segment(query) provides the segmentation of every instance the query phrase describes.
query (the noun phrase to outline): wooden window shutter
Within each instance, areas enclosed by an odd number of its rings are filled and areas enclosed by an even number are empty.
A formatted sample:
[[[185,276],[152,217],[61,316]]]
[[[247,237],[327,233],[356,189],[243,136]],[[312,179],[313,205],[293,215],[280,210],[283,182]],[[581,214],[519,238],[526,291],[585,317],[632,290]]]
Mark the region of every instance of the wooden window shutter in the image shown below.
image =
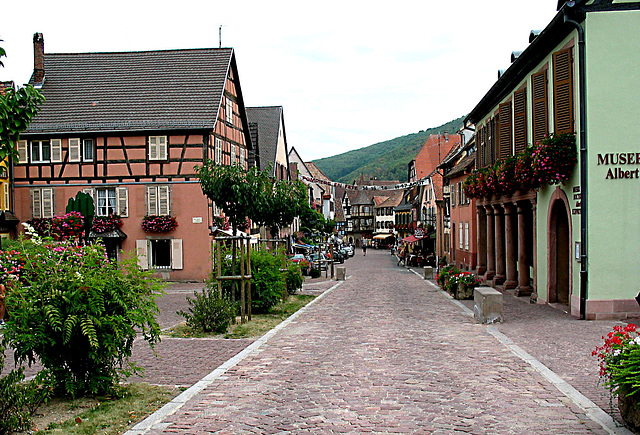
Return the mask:
[[[157,137],[153,136],[149,136],[149,160],[156,160],[158,155]]]
[[[155,186],[147,186],[147,215],[152,216],[158,215],[158,208],[157,187]]]
[[[31,193],[32,218],[37,219],[42,218],[41,195],[41,191],[38,189],[32,189],[30,193]]]
[[[3,184],[2,182],[3,190],[3,209],[5,210],[9,210],[11,209],[10,204],[10,193],[9,184],[8,182],[4,182]]]
[[[69,141],[69,162],[76,162],[80,161],[80,139],[78,138],[70,138]]]
[[[527,145],[527,128],[526,105],[526,88],[524,88],[514,93],[514,98],[513,102],[514,108],[513,120],[514,140],[514,149],[515,153],[523,151]]]
[[[149,270],[148,251],[148,240],[136,240],[137,264],[144,270]]]
[[[512,148],[513,141],[512,138],[512,106],[511,102],[499,104],[499,152],[498,157],[503,159],[513,155]]]
[[[573,75],[572,72],[572,48],[563,50],[559,51],[553,54],[553,63],[554,127],[555,134],[568,133],[574,133]]]
[[[532,110],[533,142],[534,144],[540,141],[548,134],[548,101],[547,78],[547,69],[531,76],[532,85]]]
[[[165,136],[161,136],[157,138],[158,142],[158,156],[157,158],[161,160],[166,160],[168,156],[168,146],[167,137]]]
[[[170,189],[168,185],[158,186],[158,215],[170,215]]]
[[[116,188],[116,192],[117,214],[122,217],[128,217],[128,190],[125,186]]]
[[[19,157],[18,159],[18,163],[28,163],[28,145],[26,140],[19,140],[17,144],[17,149]]]
[[[171,239],[171,265],[172,269],[183,269],[183,246],[182,239]]]
[[[41,189],[42,197],[42,218],[52,218],[54,214],[53,193],[53,189],[49,188]]]
[[[62,160],[62,143],[61,139],[51,139],[50,144],[51,148],[50,161],[53,162],[61,162]]]

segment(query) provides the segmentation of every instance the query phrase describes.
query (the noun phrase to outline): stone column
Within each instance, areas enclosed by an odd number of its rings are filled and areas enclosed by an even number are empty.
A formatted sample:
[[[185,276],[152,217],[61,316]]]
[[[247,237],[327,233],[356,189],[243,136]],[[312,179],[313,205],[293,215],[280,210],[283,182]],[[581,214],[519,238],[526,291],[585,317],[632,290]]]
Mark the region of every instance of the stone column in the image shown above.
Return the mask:
[[[487,263],[485,276],[485,280],[488,281],[492,280],[495,275],[495,242],[494,231],[495,227],[494,218],[494,211],[492,206],[485,206],[486,214],[486,245]]]
[[[495,241],[495,275],[493,281],[493,286],[497,286],[503,284],[505,280],[505,247],[503,217],[503,210],[502,206],[497,204],[493,206],[494,208],[494,221],[495,227],[494,231]]]
[[[533,289],[530,285],[530,263],[527,254],[527,247],[526,243],[528,238],[528,229],[526,223],[526,215],[528,208],[526,207],[524,202],[518,202],[517,205],[518,241],[518,285],[516,289],[516,296],[527,296],[532,294]]]
[[[516,241],[514,234],[514,229],[516,226],[514,220],[516,218],[515,207],[513,203],[505,203],[504,206],[505,244],[506,278],[504,285],[504,289],[513,289],[517,287],[518,283],[517,278],[518,274],[516,260],[517,262]]]
[[[477,211],[477,257],[476,262],[477,266],[476,271],[476,276],[482,276],[487,270],[487,225],[486,220],[487,222],[486,212],[484,208],[479,206],[476,211]]]
[[[536,199],[531,199],[532,215],[532,232],[533,240],[532,238],[533,252],[532,266],[533,268],[533,292],[531,296],[531,302],[537,302],[537,238],[537,206]]]

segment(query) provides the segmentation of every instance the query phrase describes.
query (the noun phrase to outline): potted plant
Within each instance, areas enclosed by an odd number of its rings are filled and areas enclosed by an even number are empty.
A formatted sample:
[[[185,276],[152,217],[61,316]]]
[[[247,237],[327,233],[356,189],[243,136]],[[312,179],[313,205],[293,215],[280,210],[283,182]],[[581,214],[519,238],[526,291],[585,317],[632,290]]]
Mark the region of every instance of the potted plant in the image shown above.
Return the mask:
[[[480,280],[471,272],[461,271],[451,276],[449,287],[450,286],[451,290],[450,292],[454,298],[459,300],[468,299],[472,299],[474,288],[480,284]]]
[[[640,428],[640,337],[637,326],[632,323],[625,326],[614,326],[613,330],[604,337],[604,344],[595,348],[592,354],[599,359],[600,367],[600,377],[604,384],[609,390],[612,398],[617,396],[620,413],[625,422],[634,429]]]

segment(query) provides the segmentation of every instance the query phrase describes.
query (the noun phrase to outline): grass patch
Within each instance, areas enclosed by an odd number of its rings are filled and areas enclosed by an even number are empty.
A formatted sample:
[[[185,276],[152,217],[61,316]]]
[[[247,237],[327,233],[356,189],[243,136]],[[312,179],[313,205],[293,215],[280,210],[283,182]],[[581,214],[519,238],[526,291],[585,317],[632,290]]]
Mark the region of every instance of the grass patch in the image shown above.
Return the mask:
[[[122,393],[116,397],[103,397],[71,399],[55,399],[40,407],[33,418],[36,435],[62,434],[69,435],[114,435],[123,433],[129,428],[161,407],[181,392],[179,388],[154,386],[144,383],[135,383],[122,386]]]
[[[314,295],[301,295],[297,294],[289,296],[285,302],[281,302],[275,306],[266,314],[252,314],[252,321],[241,324],[239,322],[239,316],[236,324],[230,326],[227,332],[223,334],[211,333],[206,333],[195,331],[183,323],[163,332],[166,335],[177,338],[208,338],[215,337],[233,339],[251,338],[260,337],[314,299]]]

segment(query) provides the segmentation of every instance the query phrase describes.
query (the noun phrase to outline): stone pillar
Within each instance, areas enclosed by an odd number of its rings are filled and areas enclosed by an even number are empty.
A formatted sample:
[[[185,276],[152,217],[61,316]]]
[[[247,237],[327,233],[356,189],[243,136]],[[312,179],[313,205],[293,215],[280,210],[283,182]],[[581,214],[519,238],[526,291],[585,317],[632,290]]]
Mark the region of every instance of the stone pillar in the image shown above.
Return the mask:
[[[476,271],[476,276],[482,276],[487,270],[487,222],[485,207],[477,207],[477,255],[476,262],[477,266]]]
[[[528,209],[522,201],[517,204],[518,241],[518,285],[516,289],[516,296],[527,296],[532,294],[533,289],[530,285],[530,263],[527,254],[527,238],[528,232],[526,214]]]
[[[518,284],[517,277],[518,272],[516,263],[517,259],[516,245],[517,243],[514,233],[514,229],[516,226],[514,221],[516,218],[515,207],[513,203],[504,203],[504,209],[505,213],[504,217],[505,243],[506,278],[504,285],[504,289],[512,289],[516,288]]]
[[[501,205],[494,205],[494,221],[495,227],[494,231],[495,243],[495,275],[493,281],[493,286],[497,286],[503,284],[506,278],[505,271],[505,246],[503,218],[503,210]]]
[[[490,206],[485,206],[486,214],[486,245],[487,263],[485,276],[485,280],[488,281],[492,280],[495,275],[495,241],[494,232],[495,226],[494,219],[495,217],[493,208]]]
[[[537,238],[537,206],[536,199],[531,199],[532,215],[532,232],[533,240],[532,238],[533,252],[532,266],[533,268],[533,292],[531,296],[531,302],[537,302]]]

